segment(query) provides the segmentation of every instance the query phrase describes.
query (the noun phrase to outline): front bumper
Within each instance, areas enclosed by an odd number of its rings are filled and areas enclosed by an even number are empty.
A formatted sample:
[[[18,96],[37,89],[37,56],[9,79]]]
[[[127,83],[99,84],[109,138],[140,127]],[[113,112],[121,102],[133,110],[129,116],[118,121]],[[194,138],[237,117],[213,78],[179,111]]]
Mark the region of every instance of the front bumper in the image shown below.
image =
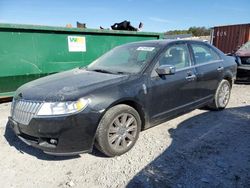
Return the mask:
[[[242,66],[238,66],[237,71],[237,77],[236,81],[241,82],[250,82],[250,65],[240,65]]]
[[[44,151],[45,153],[55,155],[75,155],[81,153],[91,152],[93,145],[96,131],[101,114],[97,112],[88,111],[66,116],[42,117],[34,117],[28,125],[24,125],[17,122],[12,119],[12,117],[9,117],[9,124],[15,133],[21,140],[27,144],[40,149]]]

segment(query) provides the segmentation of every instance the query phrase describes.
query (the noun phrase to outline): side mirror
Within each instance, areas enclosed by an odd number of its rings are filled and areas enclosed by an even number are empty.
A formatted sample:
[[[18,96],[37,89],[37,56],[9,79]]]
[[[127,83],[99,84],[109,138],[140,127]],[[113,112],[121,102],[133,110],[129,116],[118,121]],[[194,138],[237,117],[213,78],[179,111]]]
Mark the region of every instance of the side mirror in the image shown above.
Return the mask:
[[[157,69],[156,67],[156,72],[160,75],[168,75],[175,74],[176,67],[172,65],[163,65],[159,66]]]

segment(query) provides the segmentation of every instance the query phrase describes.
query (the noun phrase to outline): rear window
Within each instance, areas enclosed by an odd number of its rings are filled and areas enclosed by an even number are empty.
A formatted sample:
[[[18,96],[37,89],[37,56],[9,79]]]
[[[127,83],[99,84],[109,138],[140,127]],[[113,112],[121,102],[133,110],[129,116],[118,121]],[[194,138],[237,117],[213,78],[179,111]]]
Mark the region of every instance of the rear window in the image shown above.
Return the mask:
[[[201,64],[206,63],[212,61],[220,60],[220,58],[218,54],[210,47],[206,45],[198,44],[191,44],[194,54],[196,62],[196,64]]]

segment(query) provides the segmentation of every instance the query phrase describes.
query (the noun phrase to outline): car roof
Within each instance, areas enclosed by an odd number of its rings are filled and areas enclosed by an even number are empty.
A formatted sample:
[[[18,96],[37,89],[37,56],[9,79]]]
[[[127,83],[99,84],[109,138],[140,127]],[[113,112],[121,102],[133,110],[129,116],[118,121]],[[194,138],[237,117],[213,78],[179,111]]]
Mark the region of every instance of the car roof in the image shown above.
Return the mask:
[[[175,39],[162,39],[158,40],[149,40],[136,42],[128,43],[131,44],[135,44],[148,45],[152,44],[153,45],[164,45],[164,46],[170,43],[181,42],[179,41],[186,42],[195,42],[202,43],[204,44],[205,42],[197,40],[191,40]]]

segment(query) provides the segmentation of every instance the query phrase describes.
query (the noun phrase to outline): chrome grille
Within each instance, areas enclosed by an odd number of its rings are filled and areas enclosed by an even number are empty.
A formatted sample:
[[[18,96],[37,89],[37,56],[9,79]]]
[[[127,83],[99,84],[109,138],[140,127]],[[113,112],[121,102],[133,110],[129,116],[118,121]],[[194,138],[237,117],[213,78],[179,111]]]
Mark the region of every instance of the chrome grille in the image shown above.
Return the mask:
[[[40,102],[31,101],[23,100],[13,100],[12,104],[11,115],[13,119],[14,120],[19,123],[26,125],[28,125],[31,119],[32,119],[39,109],[42,103]]]

